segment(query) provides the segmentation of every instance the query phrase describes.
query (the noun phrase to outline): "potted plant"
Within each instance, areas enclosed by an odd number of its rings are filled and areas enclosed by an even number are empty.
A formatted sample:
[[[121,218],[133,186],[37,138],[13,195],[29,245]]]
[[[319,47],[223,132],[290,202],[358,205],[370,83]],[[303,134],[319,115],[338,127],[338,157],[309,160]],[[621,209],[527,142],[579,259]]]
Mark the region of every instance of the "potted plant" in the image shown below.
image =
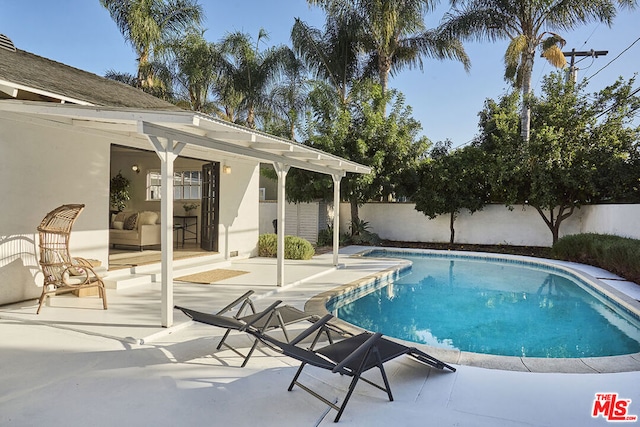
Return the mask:
[[[194,215],[196,213],[194,212],[199,206],[199,204],[197,203],[186,203],[182,205],[185,212],[185,215],[188,216]]]
[[[119,212],[123,211],[126,206],[126,202],[130,200],[129,188],[130,184],[130,180],[122,175],[120,170],[118,174],[113,177],[110,182],[110,202],[111,206]]]

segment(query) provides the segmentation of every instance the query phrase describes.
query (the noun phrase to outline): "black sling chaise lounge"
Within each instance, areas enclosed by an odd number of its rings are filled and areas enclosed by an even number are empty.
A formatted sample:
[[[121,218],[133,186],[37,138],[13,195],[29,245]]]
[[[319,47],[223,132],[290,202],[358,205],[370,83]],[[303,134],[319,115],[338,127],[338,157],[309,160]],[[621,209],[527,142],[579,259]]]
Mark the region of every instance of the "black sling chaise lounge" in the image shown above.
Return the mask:
[[[382,333],[373,333],[365,332],[328,345],[317,350],[313,349],[318,337],[323,331],[325,325],[333,316],[328,314],[288,343],[283,343],[272,337],[258,332],[251,332],[273,349],[302,362],[289,386],[289,392],[296,385],[339,412],[333,422],[338,422],[359,380],[363,381],[387,393],[389,400],[393,402],[393,398],[383,364],[388,361],[405,354],[433,367],[440,369],[446,368],[455,373],[455,368],[413,347],[409,347],[382,337]],[[298,381],[303,369],[307,364],[352,377],[348,391],[340,406],[330,401],[309,388]],[[384,386],[375,383],[360,376],[365,372],[375,367],[380,370]],[[317,331],[318,331],[311,348],[307,350],[296,345]]]
[[[282,329],[285,339],[289,341],[286,326],[301,321],[317,321],[317,316],[309,314],[288,305],[278,307],[281,301],[276,302],[261,312],[256,312],[254,305],[250,297],[255,291],[249,291],[215,314],[204,313],[178,306],[174,306],[195,321],[227,329],[217,348],[219,350],[223,345],[245,359],[241,366],[245,366],[259,343],[259,339],[255,337],[254,342],[249,352],[245,355],[226,343],[227,338],[232,330],[252,333],[258,336],[275,329]],[[233,316],[223,315],[237,307],[239,308]],[[244,314],[250,309],[252,314]]]

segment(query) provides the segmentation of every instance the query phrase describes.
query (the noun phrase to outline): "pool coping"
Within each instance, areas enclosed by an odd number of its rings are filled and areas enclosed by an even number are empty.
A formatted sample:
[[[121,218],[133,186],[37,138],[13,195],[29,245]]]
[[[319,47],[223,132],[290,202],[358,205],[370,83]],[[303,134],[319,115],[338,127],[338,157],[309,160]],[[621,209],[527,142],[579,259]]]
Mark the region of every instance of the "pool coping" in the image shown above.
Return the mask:
[[[539,373],[614,373],[640,371],[640,352],[625,355],[587,358],[546,358],[503,356],[475,353],[436,347],[401,340],[397,340],[409,346],[418,348],[447,363],[500,370]],[[597,288],[607,299],[611,299],[636,316],[640,316],[640,303],[627,295],[585,272],[555,260],[522,256],[474,252],[432,250],[426,249],[409,249],[376,247],[364,250],[349,257],[361,257],[373,251],[380,250],[396,253],[433,254],[439,255],[446,254],[459,256],[504,259],[540,264],[556,268],[577,276]],[[392,257],[380,257],[386,261],[393,260],[397,261],[396,265],[347,284],[342,285],[312,297],[305,303],[305,311],[321,316],[329,314],[326,305],[332,298],[349,293],[371,283],[392,278],[411,266],[411,261]],[[335,322],[341,327],[353,333],[359,333],[364,329],[336,318]]]

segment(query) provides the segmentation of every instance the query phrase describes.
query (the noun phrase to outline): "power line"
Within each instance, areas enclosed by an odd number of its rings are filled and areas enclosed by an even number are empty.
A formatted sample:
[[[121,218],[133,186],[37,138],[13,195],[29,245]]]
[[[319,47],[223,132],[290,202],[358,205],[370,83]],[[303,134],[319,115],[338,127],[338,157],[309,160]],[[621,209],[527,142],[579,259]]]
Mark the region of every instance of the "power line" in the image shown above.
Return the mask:
[[[596,116],[596,118],[599,118],[611,111],[615,108],[620,104],[619,102],[615,102],[615,103],[605,110]],[[637,88],[627,96],[624,100],[624,101],[628,100],[632,97],[637,93],[640,92],[640,88]]]
[[[622,51],[614,58],[608,63],[599,70],[592,75],[586,79],[587,81],[594,77],[596,75],[601,71],[608,67],[609,65],[615,61],[623,54],[630,49],[633,45],[639,41],[640,41],[640,37],[639,37],[626,48]]]

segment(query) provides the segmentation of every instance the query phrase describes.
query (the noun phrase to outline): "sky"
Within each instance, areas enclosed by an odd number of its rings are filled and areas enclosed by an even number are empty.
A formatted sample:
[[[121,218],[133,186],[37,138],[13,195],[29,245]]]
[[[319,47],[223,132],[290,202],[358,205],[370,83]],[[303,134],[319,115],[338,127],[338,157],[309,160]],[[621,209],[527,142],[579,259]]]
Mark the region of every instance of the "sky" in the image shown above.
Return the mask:
[[[0,33],[9,37],[18,48],[102,76],[109,70],[135,73],[136,67],[135,55],[130,45],[126,43],[106,9],[101,6],[99,0],[0,0]],[[404,94],[407,105],[412,107],[413,117],[422,124],[422,134],[434,142],[450,139],[455,147],[468,143],[478,132],[478,114],[487,98],[497,99],[509,89],[509,84],[504,81],[504,53],[508,42],[465,43],[465,48],[471,60],[471,70],[467,73],[459,62],[423,59],[423,69],[404,70],[391,77],[390,86]],[[631,78],[640,70],[640,9],[632,11],[620,11],[611,29],[603,24],[591,24],[561,34],[567,42],[564,51],[606,50],[609,54],[596,58],[587,57],[577,64],[579,79],[590,77],[588,92],[595,92],[614,82],[618,77]],[[323,27],[324,15],[317,7],[309,7],[305,0],[199,0],[205,11],[205,38],[215,43],[231,32],[242,31],[256,37],[261,27],[269,33],[269,45],[290,44],[290,31],[296,17],[319,29]],[[532,85],[535,93],[539,93],[543,76],[554,70],[541,58],[537,56],[534,67]],[[448,2],[442,1],[436,11],[426,16],[425,21],[428,28],[435,28],[448,8]],[[634,86],[640,86],[640,79]]]

